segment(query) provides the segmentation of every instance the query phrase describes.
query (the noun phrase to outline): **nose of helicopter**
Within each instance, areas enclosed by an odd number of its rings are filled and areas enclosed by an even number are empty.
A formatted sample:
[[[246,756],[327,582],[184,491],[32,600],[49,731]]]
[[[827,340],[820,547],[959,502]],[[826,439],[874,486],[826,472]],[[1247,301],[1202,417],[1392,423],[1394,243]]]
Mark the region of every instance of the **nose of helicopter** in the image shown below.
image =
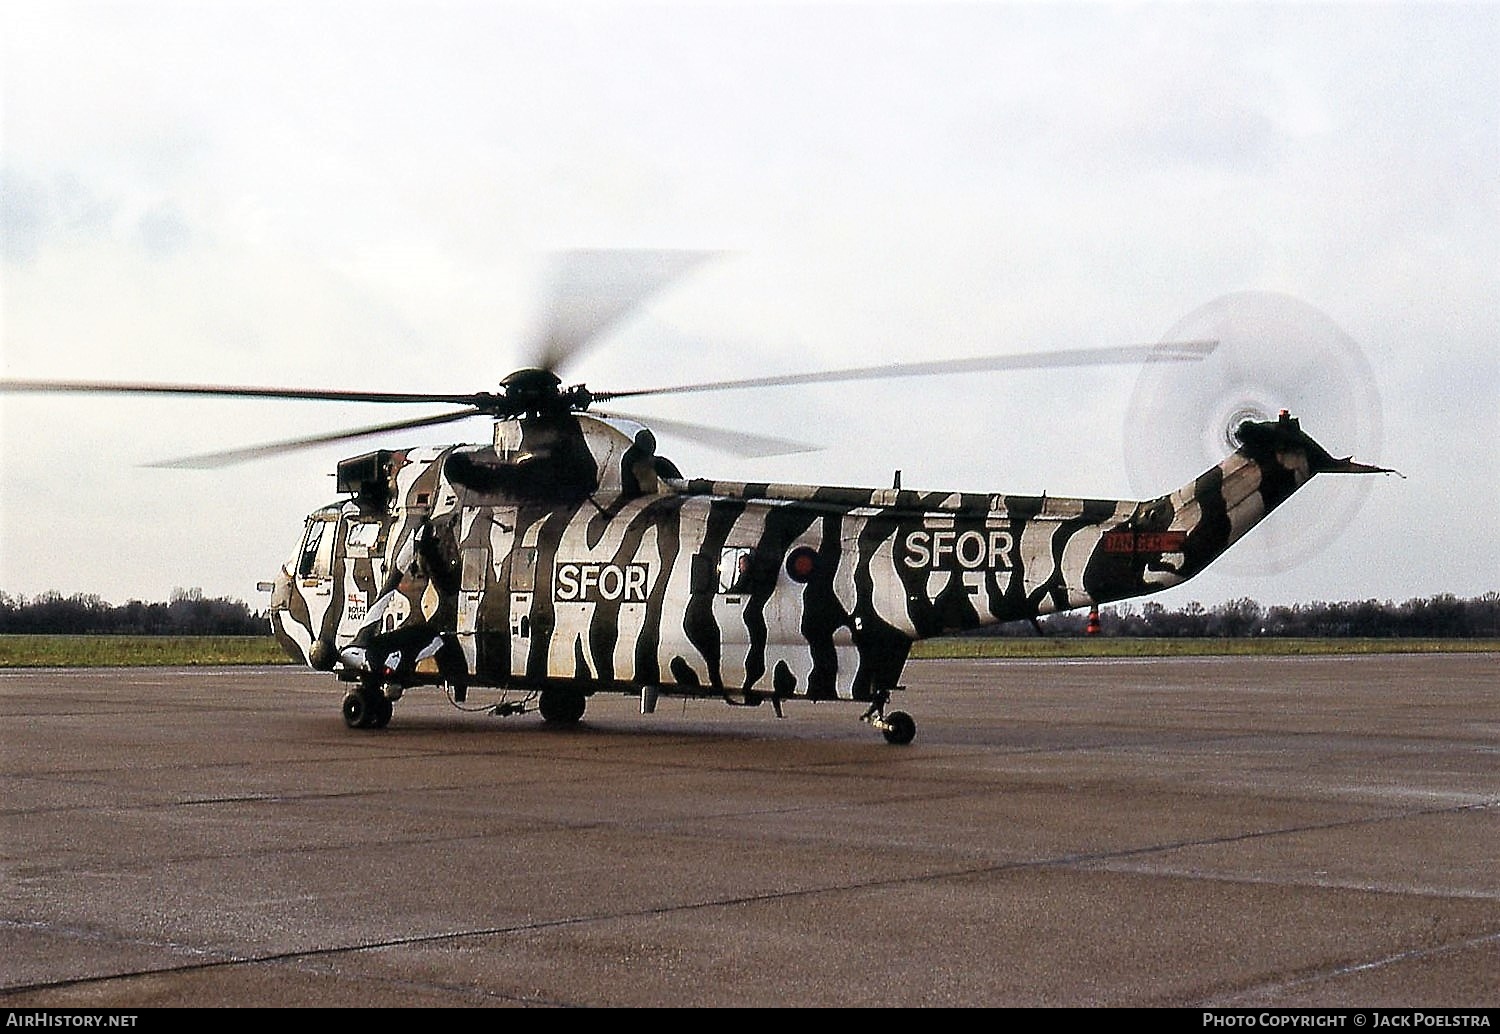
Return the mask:
[[[284,566],[273,581],[258,582],[257,589],[271,593],[267,616],[271,632],[284,652],[293,662],[318,668],[316,661],[320,652],[320,643],[311,639],[310,631],[297,623],[292,613],[292,605],[295,592],[295,580]]]

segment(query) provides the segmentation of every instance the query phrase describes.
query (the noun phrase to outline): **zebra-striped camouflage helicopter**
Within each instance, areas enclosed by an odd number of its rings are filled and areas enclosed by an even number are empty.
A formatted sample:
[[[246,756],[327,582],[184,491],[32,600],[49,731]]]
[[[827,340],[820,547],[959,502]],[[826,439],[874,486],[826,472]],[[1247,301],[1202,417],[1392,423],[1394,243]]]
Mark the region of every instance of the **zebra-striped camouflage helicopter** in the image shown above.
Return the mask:
[[[912,741],[916,724],[906,712],[886,709],[916,640],[1154,593],[1192,578],[1317,473],[1375,473],[1379,468],[1331,456],[1288,416],[1239,422],[1229,456],[1174,492],[1141,501],[747,483],[684,478],[640,420],[591,409],[630,396],[1048,365],[1195,361],[1213,350],[1213,340],[938,362],[615,392],[564,386],[555,369],[633,306],[692,264],[693,256],[585,253],[572,256],[573,280],[592,284],[585,307],[560,303],[531,352],[537,363],[506,376],[498,391],[456,395],[131,384],[4,382],[5,390],[112,391],[459,405],[447,413],[180,461],[180,465],[211,466],[323,443],[482,416],[495,421],[489,444],[374,450],[336,464],[338,500],[310,514],[294,553],[267,588],[273,633],[291,658],[335,675],[346,686],[342,714],[350,728],[384,728],[405,690],[444,685],[459,703],[473,686],[514,690],[494,713],[539,712],[548,723],[575,724],[596,692],[640,694],[642,713],[652,713],[659,695],[719,698],[736,705],[839,699],[865,704],[863,718],[895,745]],[[794,449],[787,441],[656,420],[657,427],[754,455]]]

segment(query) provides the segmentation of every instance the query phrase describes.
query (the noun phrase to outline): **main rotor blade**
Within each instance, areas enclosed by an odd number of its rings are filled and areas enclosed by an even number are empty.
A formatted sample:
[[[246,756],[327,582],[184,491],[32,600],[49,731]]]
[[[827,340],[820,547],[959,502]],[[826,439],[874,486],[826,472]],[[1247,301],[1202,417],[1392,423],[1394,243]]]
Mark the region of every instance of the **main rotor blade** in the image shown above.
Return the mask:
[[[677,394],[760,387],[996,371],[1012,369],[1053,368],[1147,362],[1184,362],[1201,360],[1217,346],[1217,341],[1202,340],[1143,345],[1114,346],[1063,351],[1035,352],[831,370],[611,392],[595,392],[594,397],[599,400],[667,394]]]
[[[660,290],[718,253],[705,251],[669,250],[582,250],[560,253],[551,277],[549,298],[543,321],[522,354],[528,357],[529,365],[555,372],[576,354]]]
[[[448,394],[352,391],[348,390],[152,383],[148,382],[70,381],[36,381],[0,379],[0,392],[9,393],[140,394],[155,394],[267,399],[389,403],[446,403],[476,406],[485,396],[481,394]]]
[[[444,424],[482,415],[481,411],[470,409],[431,416],[387,423],[325,434],[145,464],[149,467],[168,468],[204,469],[217,468],[339,441],[349,440],[399,430]]]
[[[592,410],[595,415],[630,420],[653,430],[678,435],[717,450],[748,458],[775,456],[819,450],[823,447],[792,440],[686,422],[622,413],[616,411],[606,412]]]

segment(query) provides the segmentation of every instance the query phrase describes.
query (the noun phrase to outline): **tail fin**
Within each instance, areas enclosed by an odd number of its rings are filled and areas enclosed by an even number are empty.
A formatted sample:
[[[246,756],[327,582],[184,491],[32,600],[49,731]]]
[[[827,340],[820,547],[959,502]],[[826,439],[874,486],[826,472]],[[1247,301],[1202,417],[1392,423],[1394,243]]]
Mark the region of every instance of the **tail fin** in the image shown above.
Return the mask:
[[[1170,515],[1168,528],[1186,531],[1183,566],[1178,581],[1198,573],[1318,473],[1394,473],[1389,469],[1356,462],[1351,457],[1335,458],[1300,428],[1299,421],[1284,411],[1276,421],[1242,423],[1234,432],[1241,445],[1234,453],[1191,483],[1148,506]]]
[[[1284,413],[1275,421],[1241,423],[1235,434],[1241,445],[1226,459],[1175,492],[1138,505],[1125,524],[1106,529],[1089,560],[1082,581],[1089,600],[1105,603],[1170,588],[1199,573],[1318,473],[1394,473],[1383,468],[1334,457],[1301,430],[1297,420]]]

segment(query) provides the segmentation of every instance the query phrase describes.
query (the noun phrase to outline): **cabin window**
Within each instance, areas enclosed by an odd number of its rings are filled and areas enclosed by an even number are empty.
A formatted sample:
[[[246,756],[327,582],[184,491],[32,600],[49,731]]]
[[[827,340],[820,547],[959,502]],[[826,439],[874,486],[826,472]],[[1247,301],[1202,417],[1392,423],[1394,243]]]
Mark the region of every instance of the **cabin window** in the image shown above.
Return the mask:
[[[718,592],[723,593],[749,592],[753,560],[753,549],[746,547],[730,547],[721,550],[718,572]]]
[[[298,573],[301,578],[311,580],[323,580],[331,576],[333,546],[335,539],[333,519],[318,519],[309,522],[299,561]]]
[[[773,589],[778,575],[775,564],[768,565],[767,558],[753,547],[743,546],[732,546],[721,549],[716,557],[700,554],[694,557],[694,592],[717,592],[721,594],[746,594]]]

